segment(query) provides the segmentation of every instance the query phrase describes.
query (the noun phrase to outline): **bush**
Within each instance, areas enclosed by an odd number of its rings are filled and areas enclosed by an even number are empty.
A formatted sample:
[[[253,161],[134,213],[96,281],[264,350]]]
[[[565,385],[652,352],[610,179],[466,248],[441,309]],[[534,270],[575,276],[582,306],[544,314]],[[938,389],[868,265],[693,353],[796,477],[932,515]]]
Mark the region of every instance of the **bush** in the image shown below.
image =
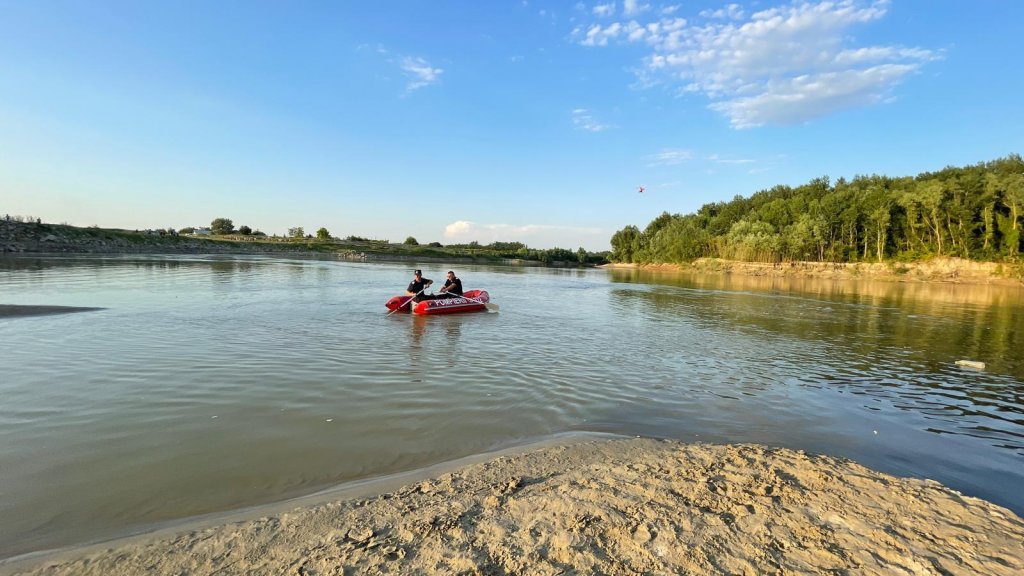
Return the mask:
[[[231,234],[234,230],[234,226],[232,220],[227,218],[216,218],[211,223],[211,233],[219,235],[224,235]]]

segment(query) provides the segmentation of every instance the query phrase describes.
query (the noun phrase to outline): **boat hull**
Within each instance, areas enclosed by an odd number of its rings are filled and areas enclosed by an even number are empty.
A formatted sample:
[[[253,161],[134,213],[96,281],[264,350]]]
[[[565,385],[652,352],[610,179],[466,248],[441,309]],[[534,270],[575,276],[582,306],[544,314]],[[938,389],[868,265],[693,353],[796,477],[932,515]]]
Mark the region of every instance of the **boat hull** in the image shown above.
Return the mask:
[[[407,296],[396,296],[388,300],[385,305],[390,311],[411,312],[421,315],[436,315],[486,311],[486,305],[489,301],[489,294],[483,290],[471,290],[465,292],[463,297],[444,298],[425,300],[409,305],[408,301],[413,297]]]

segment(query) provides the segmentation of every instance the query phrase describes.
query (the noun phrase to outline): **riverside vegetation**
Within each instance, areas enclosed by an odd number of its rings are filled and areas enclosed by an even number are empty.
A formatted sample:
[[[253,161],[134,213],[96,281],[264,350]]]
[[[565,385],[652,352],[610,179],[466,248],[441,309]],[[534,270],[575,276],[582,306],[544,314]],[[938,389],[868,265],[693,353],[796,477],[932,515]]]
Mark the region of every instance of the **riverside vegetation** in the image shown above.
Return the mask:
[[[606,263],[692,265],[701,271],[747,271],[755,275],[764,274],[764,267],[789,263],[811,275],[820,275],[818,268],[826,265],[846,276],[864,273],[864,265],[887,263],[888,271],[898,276],[939,260],[943,276],[958,277],[963,270],[976,274],[977,263],[986,263],[985,278],[1024,279],[1024,262],[1021,258],[1024,222],[1024,159],[1017,153],[993,161],[923,173],[915,177],[861,176],[831,182],[827,175],[795,188],[782,184],[746,197],[706,204],[692,214],[662,213],[642,230],[631,224],[611,236],[611,252],[558,249],[532,249],[520,242],[450,244],[430,243],[423,246],[411,236],[401,243],[355,237],[335,238],[322,226],[313,236],[300,227],[290,228],[287,236],[270,236],[243,225],[236,230],[230,218],[215,218],[202,236],[193,228],[138,231],[46,224],[35,218],[6,218],[0,222],[0,252],[271,253],[328,253],[347,258],[403,258],[487,261],[511,260],[557,265],[598,265]]]
[[[235,229],[230,219],[218,218],[213,221],[208,235],[197,235],[195,228],[148,230],[143,231],[44,223],[41,219],[9,216],[0,220],[0,253],[278,253],[328,255],[350,259],[375,259],[404,258],[494,262],[509,260],[550,265],[581,266],[607,263],[607,252],[589,252],[581,248],[575,251],[561,248],[533,249],[520,242],[496,242],[483,246],[477,242],[443,245],[437,242],[422,245],[411,236],[401,243],[350,236],[344,239],[331,236],[326,228],[320,228],[315,235],[306,235],[302,227],[290,228],[288,236],[270,236],[245,226]]]
[[[663,213],[641,230],[632,224],[616,232],[611,240],[613,263],[682,264],[707,259],[776,264],[785,262],[854,263],[912,263],[938,258],[956,258],[1005,264],[1004,272],[1021,278],[1022,225],[1024,221],[1024,161],[1018,153],[994,161],[924,173],[915,177],[857,176],[849,181],[841,178],[832,184],[826,175],[797,187],[778,185],[748,197],[736,196],[733,200],[706,204],[692,214]]]

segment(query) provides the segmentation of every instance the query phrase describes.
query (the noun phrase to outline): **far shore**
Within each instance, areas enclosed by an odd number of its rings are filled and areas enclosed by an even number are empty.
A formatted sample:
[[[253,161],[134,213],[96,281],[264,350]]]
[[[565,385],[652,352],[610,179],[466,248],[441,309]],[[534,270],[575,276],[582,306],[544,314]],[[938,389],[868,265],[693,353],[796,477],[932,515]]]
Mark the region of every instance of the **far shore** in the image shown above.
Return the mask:
[[[893,263],[842,263],[797,261],[780,263],[743,262],[708,258],[701,258],[689,264],[630,264],[616,263],[599,266],[610,269],[632,269],[648,271],[687,272],[752,276],[831,279],[838,280],[874,280],[894,282],[927,282],[1016,286],[1024,286],[1024,277],[1020,268],[1006,264],[991,262],[978,262],[957,258],[935,258],[921,262]]]
[[[805,573],[1014,575],[1024,573],[1024,520],[1005,508],[952,491],[933,481],[892,477],[842,459],[756,445],[712,445],[637,438],[572,441],[500,456],[393,488],[384,488],[376,495],[350,495],[239,520],[143,536],[86,549],[0,563],[0,573],[43,575],[216,574],[296,575],[361,574],[782,574]]]

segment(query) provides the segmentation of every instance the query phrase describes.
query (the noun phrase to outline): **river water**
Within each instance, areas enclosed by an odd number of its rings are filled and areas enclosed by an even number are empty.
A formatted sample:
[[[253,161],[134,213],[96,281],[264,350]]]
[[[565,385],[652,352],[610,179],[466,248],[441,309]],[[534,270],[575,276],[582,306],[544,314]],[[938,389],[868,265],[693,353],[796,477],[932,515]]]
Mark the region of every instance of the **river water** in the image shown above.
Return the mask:
[[[709,442],[754,442],[846,457],[891,474],[929,478],[1024,513],[1024,289],[1011,287],[794,280],[626,271],[476,266],[457,267],[467,289],[486,288],[500,312],[433,317],[388,314],[382,303],[409,283],[412,267],[423,267],[427,277],[442,281],[446,267],[432,264],[393,264],[249,257],[80,257],[0,258],[0,304],[101,307],[89,312],[0,319],[0,558],[125,535],[164,523],[296,497],[345,482],[400,472],[570,432],[588,431]],[[958,359],[985,361],[985,371],[958,368]]]

